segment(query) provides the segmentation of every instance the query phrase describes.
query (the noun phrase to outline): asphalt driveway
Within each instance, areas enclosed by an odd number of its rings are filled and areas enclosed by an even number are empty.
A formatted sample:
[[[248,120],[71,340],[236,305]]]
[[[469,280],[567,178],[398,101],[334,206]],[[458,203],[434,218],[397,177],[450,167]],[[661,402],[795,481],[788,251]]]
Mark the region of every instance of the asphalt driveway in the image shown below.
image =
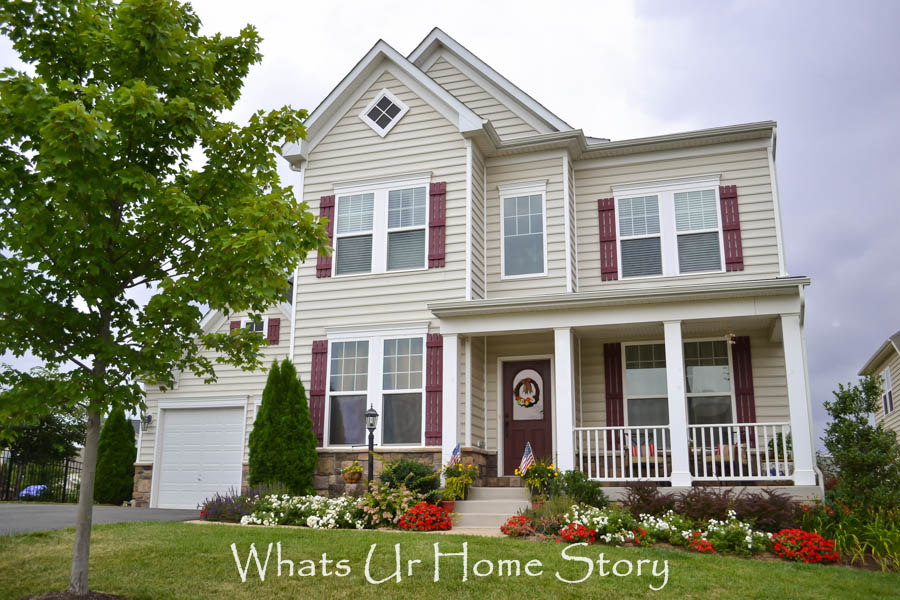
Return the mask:
[[[0,535],[4,535],[45,530],[61,529],[75,526],[76,514],[76,504],[24,503],[0,503]],[[199,518],[199,510],[171,509],[129,508],[112,506],[93,506],[93,524],[104,524],[126,522],[157,521],[185,521]]]

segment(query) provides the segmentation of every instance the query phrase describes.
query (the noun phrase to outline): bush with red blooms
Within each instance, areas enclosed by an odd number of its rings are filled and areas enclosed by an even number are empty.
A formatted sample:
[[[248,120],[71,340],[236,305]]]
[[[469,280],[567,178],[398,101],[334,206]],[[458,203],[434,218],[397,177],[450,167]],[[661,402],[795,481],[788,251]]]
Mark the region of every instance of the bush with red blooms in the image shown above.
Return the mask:
[[[701,553],[714,553],[715,551],[713,546],[707,539],[703,538],[703,534],[700,532],[692,532],[687,538],[687,546],[691,549]]]
[[[632,530],[634,537],[633,541],[635,545],[641,545],[642,542],[648,542],[652,545],[652,540],[646,540],[647,532],[646,530],[642,528],[637,528],[639,529]]]
[[[531,519],[523,515],[517,515],[509,518],[501,527],[501,532],[510,537],[518,537],[530,534],[534,531],[534,528]]]
[[[586,526],[574,523],[570,523],[559,531],[559,534],[562,539],[568,542],[585,542],[589,544],[593,544],[595,540],[596,530],[588,528]]]
[[[403,514],[398,524],[399,528],[412,531],[426,531],[449,530],[452,528],[452,522],[450,516],[442,507],[424,502],[420,502]]]
[[[801,561],[807,563],[836,563],[839,559],[839,555],[834,549],[834,541],[825,539],[818,534],[797,529],[783,529],[773,536],[773,547],[775,554],[788,560]]]

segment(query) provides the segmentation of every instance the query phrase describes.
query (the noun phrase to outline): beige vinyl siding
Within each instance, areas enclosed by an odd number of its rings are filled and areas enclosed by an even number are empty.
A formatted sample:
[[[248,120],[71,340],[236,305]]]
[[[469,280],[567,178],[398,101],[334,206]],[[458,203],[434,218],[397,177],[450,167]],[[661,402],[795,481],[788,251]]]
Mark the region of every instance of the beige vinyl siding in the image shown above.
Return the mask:
[[[472,153],[473,157],[472,164],[472,293],[473,299],[481,299],[486,297],[485,280],[485,241],[484,237],[485,219],[484,186],[485,182],[484,174],[485,170],[483,156],[477,145],[473,144]]]
[[[883,362],[874,372],[874,376],[880,376],[885,368],[890,368],[890,374],[892,386],[892,394],[894,402],[894,410],[886,415],[884,414],[883,405],[879,396],[878,410],[875,412],[876,422],[881,423],[885,428],[894,431],[900,438],[900,355],[896,352],[891,352],[891,358]]]
[[[769,342],[764,333],[750,335],[752,369],[757,422],[790,422],[783,348],[780,342]],[[627,341],[633,340],[616,340],[587,337],[582,339],[582,375],[581,386],[583,396],[581,410],[583,427],[598,427],[606,425],[605,377],[604,364],[604,343]],[[691,337],[686,337],[684,341],[689,341]]]
[[[617,286],[648,287],[671,284],[675,278],[680,282],[718,281],[779,276],[779,262],[774,209],[767,150],[763,142],[758,148],[741,146],[731,151],[724,145],[712,146],[681,158],[670,158],[661,153],[649,153],[634,162],[612,166],[601,158],[575,162],[578,231],[579,291],[593,291]],[[711,174],[721,174],[721,185],[737,185],[744,263],[744,270],[719,274],[602,282],[599,245],[598,199],[612,197],[611,186]]]
[[[244,444],[244,460],[247,461],[247,441],[255,416],[255,402],[260,398],[266,382],[267,370],[245,371],[228,364],[215,364],[217,379],[216,383],[206,384],[202,379],[189,372],[180,373],[176,389],[166,392],[161,392],[157,389],[151,389],[145,383],[147,411],[153,418],[151,427],[142,432],[137,462],[151,463],[155,460],[153,454],[159,422],[159,401],[163,399],[167,401],[214,400],[247,400],[246,416],[247,420]],[[266,370],[276,360],[287,358],[289,349],[290,321],[280,309],[274,307],[262,315],[267,317],[280,318],[280,344],[263,347],[261,360]],[[246,318],[247,313],[236,313],[225,320],[216,331],[220,333],[229,333],[230,321]],[[201,353],[214,361],[218,355],[210,350]]]
[[[485,388],[486,384],[485,371],[485,337],[472,337],[471,341],[472,359],[472,375],[471,379],[472,385],[472,443],[477,446],[481,442],[485,440],[486,410]]]
[[[499,358],[544,355],[550,356],[554,354],[554,344],[553,333],[548,331],[518,335],[494,336],[489,336],[486,341],[487,369],[487,438],[486,447],[490,450],[496,450],[498,446],[498,402],[501,397],[502,391],[498,383]]]
[[[536,135],[537,131],[498,100],[470,79],[458,69],[442,57],[437,60],[427,71],[427,75],[448,91],[479,116],[490,121],[501,138],[512,139]]]
[[[545,293],[566,293],[565,229],[561,154],[540,154],[488,159],[487,164],[487,277],[488,297],[492,298],[535,295]],[[501,222],[501,207],[499,186],[506,184],[534,182],[547,182],[544,230],[546,249],[547,275],[506,279],[502,279],[501,248],[502,243]]]
[[[326,339],[326,327],[430,321],[432,332],[438,332],[438,322],[427,309],[428,302],[465,299],[465,237],[466,151],[464,141],[456,127],[387,71],[354,104],[310,154],[304,177],[304,198],[317,215],[320,196],[333,194],[333,184],[349,181],[431,172],[431,182],[447,182],[445,267],[394,273],[357,275],[316,279],[315,256],[309,256],[299,269],[294,362],[304,383],[308,385],[310,374],[311,345],[314,340]],[[357,117],[382,88],[387,88],[409,106],[409,111],[383,139]]]

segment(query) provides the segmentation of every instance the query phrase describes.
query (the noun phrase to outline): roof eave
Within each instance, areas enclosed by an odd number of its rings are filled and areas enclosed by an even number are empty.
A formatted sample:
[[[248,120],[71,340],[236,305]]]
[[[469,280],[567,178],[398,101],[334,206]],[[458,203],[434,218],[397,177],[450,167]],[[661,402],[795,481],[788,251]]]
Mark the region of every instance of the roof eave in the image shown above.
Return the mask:
[[[900,331],[886,340],[871,357],[870,357],[859,371],[858,376],[874,375],[876,365],[880,365],[885,361],[892,351],[900,354]]]

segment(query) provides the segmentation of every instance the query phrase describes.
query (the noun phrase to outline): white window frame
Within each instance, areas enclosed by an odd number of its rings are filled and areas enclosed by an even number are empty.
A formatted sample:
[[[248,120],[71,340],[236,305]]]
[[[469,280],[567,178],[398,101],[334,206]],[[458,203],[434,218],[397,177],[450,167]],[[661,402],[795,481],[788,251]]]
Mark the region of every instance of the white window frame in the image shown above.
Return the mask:
[[[882,395],[881,393],[884,415],[887,415],[893,412],[893,403],[892,384],[890,367],[888,366],[881,372],[882,384]]]
[[[264,339],[268,337],[268,326],[269,316],[260,316],[263,328],[260,333]],[[254,320],[249,317],[245,317],[241,319],[241,329],[246,329],[248,323],[252,322]]]
[[[548,277],[547,241],[548,235],[547,208],[547,179],[542,180],[512,183],[498,186],[500,201],[499,211],[500,221],[501,280],[509,280]],[[542,226],[542,245],[543,263],[541,272],[512,275],[505,275],[505,220],[503,211],[506,198],[516,197],[541,194]]]
[[[420,271],[428,270],[428,255],[430,244],[430,194],[431,172],[427,173],[334,184],[333,191],[335,196],[334,255],[332,262],[332,277],[337,278],[359,277]],[[372,263],[370,272],[337,274],[338,239],[342,237],[351,237],[367,234],[363,231],[344,234],[337,234],[338,205],[343,197],[367,193],[374,193],[373,224],[371,232],[372,238]],[[425,187],[425,225],[388,229],[388,199],[390,191],[418,187]],[[388,250],[388,232],[424,229],[425,235],[423,266],[407,269],[387,270]]]
[[[371,329],[349,328],[336,328],[328,331],[328,344],[326,382],[326,396],[323,438],[323,446],[327,448],[347,449],[361,446],[338,444],[332,444],[329,439],[330,435],[331,392],[330,387],[332,346],[334,342],[357,341],[368,341],[369,345],[367,389],[351,393],[338,392],[334,395],[367,395],[367,406],[373,406],[379,415],[379,422],[374,434],[374,446],[394,450],[425,448],[426,409],[427,344],[428,322],[422,323],[398,324],[393,328],[375,328]],[[389,339],[412,339],[421,338],[423,346],[422,383],[421,390],[383,390],[383,368],[384,340]],[[421,409],[421,439],[419,444],[394,444],[384,445],[382,441],[383,419],[384,410],[383,403],[383,394],[415,393],[421,391],[422,400]]]
[[[654,345],[664,344],[664,340],[643,340],[639,341],[622,342],[620,351],[621,353],[621,368],[623,399],[623,427],[630,427],[628,416],[628,399],[656,399],[662,397],[658,394],[642,395],[630,396],[627,389],[627,378],[626,373],[627,369],[626,362],[626,347],[631,346]],[[671,426],[670,422],[662,425],[646,426],[647,427],[654,427]],[[665,391],[664,396],[668,404],[668,390]],[[666,358],[666,368],[668,371],[668,358]]]
[[[650,279],[662,277],[686,277],[725,272],[724,237],[719,190],[721,176],[716,174],[703,176],[627,184],[612,186],[615,205],[616,244],[619,281]],[[720,261],[720,268],[715,270],[681,273],[678,254],[678,236],[696,233],[714,232],[713,228],[679,233],[676,229],[674,201],[674,195],[678,192],[703,191],[708,189],[714,190],[718,222]],[[622,238],[619,225],[619,206],[620,200],[653,195],[657,196],[659,205],[661,257],[662,261],[662,273],[655,275],[624,277],[621,247]],[[656,237],[651,235],[629,236],[627,240],[645,237]]]
[[[626,359],[625,350],[626,346],[655,345],[664,344],[664,340],[640,340],[642,341],[621,342],[621,353],[623,401],[623,425],[628,428],[628,408],[627,403],[630,398],[640,399],[659,398],[659,395],[647,395],[629,396],[627,388],[626,365]],[[735,385],[733,369],[733,351],[732,346],[726,338],[730,384],[730,392],[732,408],[732,424],[737,422]],[[687,399],[691,397],[718,397],[726,395],[725,393],[686,393],[686,366],[683,358],[682,365],[685,370],[685,408],[689,426],[693,425],[689,422],[689,414]],[[722,341],[722,337],[705,337],[703,338],[686,338],[682,340],[682,357],[684,350],[684,344],[692,342]],[[668,358],[666,358],[666,370],[669,366]],[[668,389],[665,396],[668,402]]]
[[[409,111],[409,107],[403,102],[387,88],[383,88],[366,106],[359,115],[359,118],[382,138],[386,136],[403,117]],[[370,111],[383,97],[386,97],[394,104],[400,108],[400,112],[388,124],[386,128],[382,129],[367,116]]]

